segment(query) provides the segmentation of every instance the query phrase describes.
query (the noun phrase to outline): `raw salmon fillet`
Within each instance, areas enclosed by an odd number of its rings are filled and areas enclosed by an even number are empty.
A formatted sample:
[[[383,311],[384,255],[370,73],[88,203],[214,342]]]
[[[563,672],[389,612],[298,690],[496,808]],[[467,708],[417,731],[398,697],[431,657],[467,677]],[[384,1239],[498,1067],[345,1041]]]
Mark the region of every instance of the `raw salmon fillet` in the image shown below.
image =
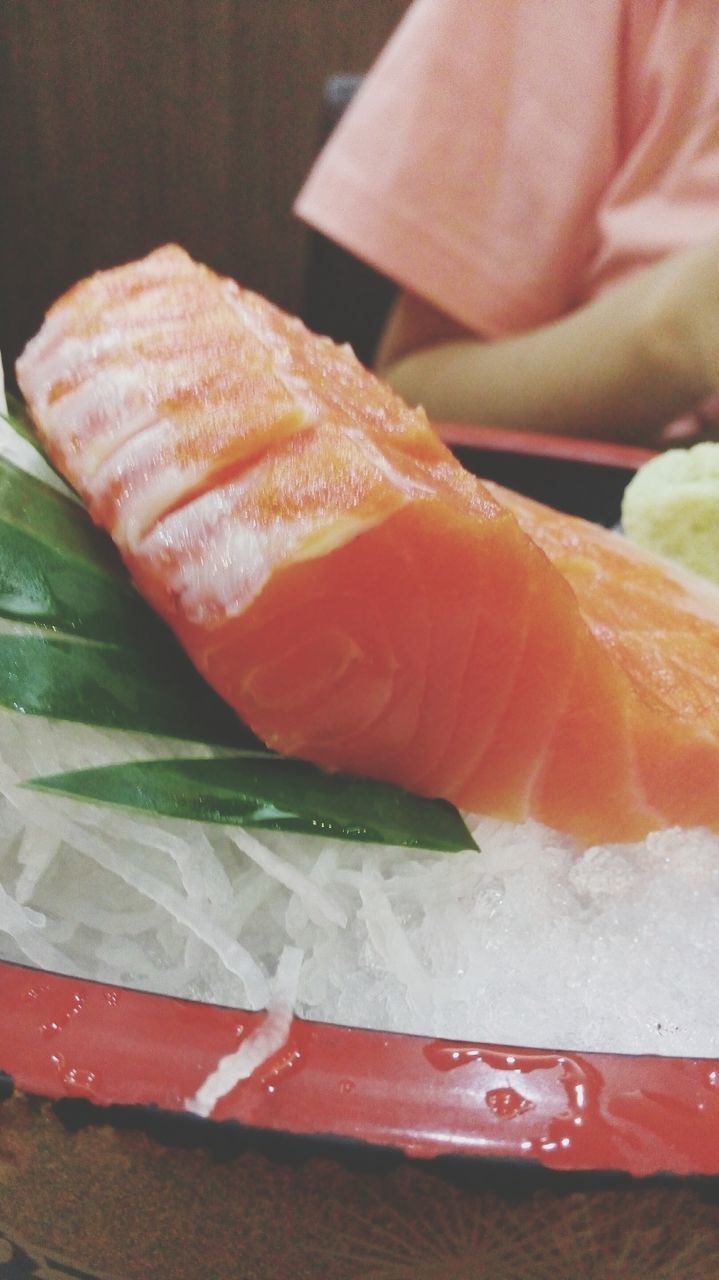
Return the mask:
[[[59,299],[17,363],[18,381],[51,458],[113,537],[141,592],[166,619],[205,678],[270,747],[333,769],[394,781],[419,794],[445,797],[462,808],[519,820],[530,816],[588,842],[634,840],[667,825],[719,827],[719,592],[684,579],[616,536],[478,481],[445,449],[420,410],[411,410],[342,348],[308,332],[300,322],[168,246],[133,264],[97,274]]]

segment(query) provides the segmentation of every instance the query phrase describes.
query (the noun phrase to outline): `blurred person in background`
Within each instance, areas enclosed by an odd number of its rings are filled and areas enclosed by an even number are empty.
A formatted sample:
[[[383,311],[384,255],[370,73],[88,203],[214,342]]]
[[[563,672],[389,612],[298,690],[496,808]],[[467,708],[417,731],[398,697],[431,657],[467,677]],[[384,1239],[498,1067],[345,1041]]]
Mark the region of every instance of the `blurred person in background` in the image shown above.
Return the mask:
[[[376,368],[410,403],[422,403],[432,418],[657,445],[719,436],[719,21],[717,0],[415,0],[326,144],[297,199],[296,211],[307,222],[397,283],[399,291],[378,346]]]

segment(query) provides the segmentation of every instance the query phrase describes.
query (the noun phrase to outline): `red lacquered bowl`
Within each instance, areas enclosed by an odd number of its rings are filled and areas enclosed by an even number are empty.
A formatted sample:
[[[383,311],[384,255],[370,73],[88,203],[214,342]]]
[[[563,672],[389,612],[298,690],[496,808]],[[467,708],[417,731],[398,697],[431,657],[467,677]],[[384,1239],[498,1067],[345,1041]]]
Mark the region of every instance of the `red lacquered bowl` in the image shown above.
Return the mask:
[[[220,1100],[208,1125],[229,1121],[253,1129],[312,1138],[347,1139],[401,1151],[412,1157],[463,1156],[522,1161],[561,1171],[617,1171],[633,1174],[716,1175],[719,1171],[719,1060],[584,1053],[444,1041],[294,1020],[287,1043],[266,1065]],[[110,987],[0,963],[0,1069],[19,1090],[52,1099],[83,1098],[99,1106],[153,1107],[179,1116],[220,1059],[263,1022],[264,1015]],[[612,525],[618,521],[623,487],[649,452],[621,446],[500,432],[491,428],[447,427],[439,431],[470,469],[567,510]]]
[[[412,1157],[465,1156],[531,1161],[562,1171],[621,1171],[640,1176],[660,1173],[709,1175],[719,1173],[719,1061],[577,1053],[434,1040],[295,1020],[287,1043],[273,1059],[219,1102],[209,1123],[232,1121],[252,1128],[308,1137],[350,1139],[397,1149]],[[151,1106],[179,1114],[220,1059],[261,1023],[264,1015],[118,989],[5,964],[0,967],[0,1025],[4,1026],[1,1067],[18,1089],[53,1099],[83,1097],[98,1105]]]

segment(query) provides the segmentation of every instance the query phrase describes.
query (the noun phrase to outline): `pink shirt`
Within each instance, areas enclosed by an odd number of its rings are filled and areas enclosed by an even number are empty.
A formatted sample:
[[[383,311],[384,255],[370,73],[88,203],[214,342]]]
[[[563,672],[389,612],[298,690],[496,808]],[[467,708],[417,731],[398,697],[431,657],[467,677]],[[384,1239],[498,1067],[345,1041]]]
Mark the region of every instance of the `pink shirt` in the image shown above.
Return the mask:
[[[633,269],[681,247],[719,233],[719,6],[716,0],[415,0],[323,151],[296,203],[299,216],[481,335],[492,337],[531,328],[566,313]]]

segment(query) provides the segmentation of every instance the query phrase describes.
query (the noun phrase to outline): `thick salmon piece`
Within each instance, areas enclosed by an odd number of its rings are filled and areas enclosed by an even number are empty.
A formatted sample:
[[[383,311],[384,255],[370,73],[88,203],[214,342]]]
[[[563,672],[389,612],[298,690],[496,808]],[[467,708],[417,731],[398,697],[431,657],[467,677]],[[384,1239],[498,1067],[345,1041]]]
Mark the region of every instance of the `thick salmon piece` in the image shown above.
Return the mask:
[[[342,348],[316,336],[264,300],[194,263],[179,248],[167,247],[134,264],[96,275],[59,300],[17,364],[18,379],[42,439],[53,459],[115,540],[141,592],[170,624],[201,673],[270,747],[335,769],[391,780],[421,794],[444,796],[463,808],[519,820],[531,815],[586,842],[640,839],[650,830],[673,824],[719,826],[719,594],[681,581],[619,538],[479,482],[443,447],[421,411],[411,410]]]
[[[714,584],[672,567],[605,529],[561,514],[494,485],[487,486],[516,517],[523,529],[543,551],[573,589],[582,617],[604,652],[612,657],[629,682],[632,691],[631,708],[638,784],[645,793],[657,797],[660,810],[674,823],[685,826],[706,824],[716,830],[719,784],[716,753],[719,736],[719,592]],[[561,745],[568,776],[577,769],[569,735]],[[564,825],[558,800],[554,802],[558,826]],[[566,808],[574,802],[566,796]]]

